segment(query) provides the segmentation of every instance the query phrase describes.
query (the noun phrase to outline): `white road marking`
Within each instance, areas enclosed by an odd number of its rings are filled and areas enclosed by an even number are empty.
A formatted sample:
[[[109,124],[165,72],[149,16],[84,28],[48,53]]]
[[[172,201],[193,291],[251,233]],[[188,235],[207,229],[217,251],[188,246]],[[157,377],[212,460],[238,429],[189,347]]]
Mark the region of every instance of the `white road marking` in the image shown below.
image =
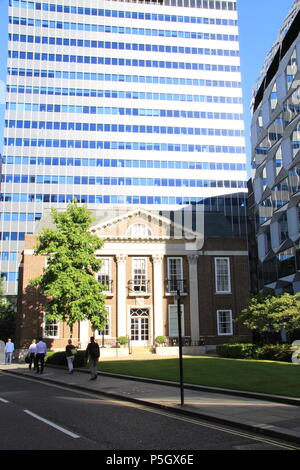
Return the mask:
[[[0,398],[0,401],[4,403],[8,403],[10,402],[2,398]]]
[[[202,421],[198,418],[189,418],[172,414],[162,410],[158,410],[141,404],[126,402],[116,399],[100,397],[91,391],[87,391],[72,389],[72,393],[94,397],[98,401],[103,401],[111,403],[121,404],[124,406],[138,408],[151,413],[165,415],[173,419],[191,422],[193,424],[200,426],[219,430],[223,432],[236,435],[260,442],[268,443],[277,446],[293,450],[299,450],[299,448],[291,444],[274,441],[270,437],[257,436],[241,431],[230,429],[230,423],[227,428],[220,426],[222,425],[209,423],[208,421]],[[47,383],[46,380],[43,385],[64,390],[66,389],[66,385],[62,384]],[[27,377],[15,375],[15,378],[32,382],[34,379]],[[0,372],[0,375],[5,375]]]
[[[71,432],[60,426],[59,426],[52,422],[28,410],[23,410],[24,412],[33,417],[51,426],[68,435],[73,438],[80,438],[80,436],[76,434]]]

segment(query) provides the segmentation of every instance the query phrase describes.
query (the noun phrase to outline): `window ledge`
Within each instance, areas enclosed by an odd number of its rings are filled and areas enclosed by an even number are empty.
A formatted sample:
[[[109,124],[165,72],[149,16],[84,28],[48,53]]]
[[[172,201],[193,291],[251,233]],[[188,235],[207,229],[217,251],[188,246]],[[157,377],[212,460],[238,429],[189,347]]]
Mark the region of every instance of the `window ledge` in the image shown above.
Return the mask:
[[[166,292],[165,295],[168,296],[177,296],[177,292],[172,293],[168,292]],[[181,292],[180,295],[180,297],[184,296],[188,296],[189,295],[188,292]]]
[[[130,292],[128,295],[131,297],[137,297],[135,296],[142,297],[146,297],[151,295],[151,293],[149,292]]]

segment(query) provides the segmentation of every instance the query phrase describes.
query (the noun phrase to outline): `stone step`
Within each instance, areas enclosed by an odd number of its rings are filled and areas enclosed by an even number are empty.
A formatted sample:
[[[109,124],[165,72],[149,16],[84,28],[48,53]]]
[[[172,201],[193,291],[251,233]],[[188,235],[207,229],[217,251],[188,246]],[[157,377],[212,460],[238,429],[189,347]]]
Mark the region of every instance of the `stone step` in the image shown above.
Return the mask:
[[[132,355],[136,356],[153,355],[154,353],[153,349],[151,347],[137,346],[133,346],[132,349]]]

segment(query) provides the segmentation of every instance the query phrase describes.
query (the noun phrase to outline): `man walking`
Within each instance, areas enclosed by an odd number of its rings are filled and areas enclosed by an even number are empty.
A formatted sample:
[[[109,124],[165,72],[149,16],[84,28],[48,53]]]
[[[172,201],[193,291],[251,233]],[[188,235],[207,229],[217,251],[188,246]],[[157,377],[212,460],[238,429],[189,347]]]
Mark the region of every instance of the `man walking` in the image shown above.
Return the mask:
[[[67,362],[68,366],[69,373],[72,374],[74,369],[73,365],[74,357],[75,357],[74,354],[76,353],[76,349],[74,345],[72,344],[72,340],[70,339],[69,338],[68,343],[65,349]]]
[[[97,378],[97,363],[100,356],[100,352],[99,345],[95,342],[95,338],[91,336],[90,341],[86,349],[86,358],[89,360],[90,364],[90,370],[91,376],[90,380],[96,380]]]
[[[40,337],[38,343],[36,344],[35,357],[35,363],[36,373],[41,373],[42,375],[44,368],[44,359],[47,351],[47,347],[45,342],[42,339],[42,337]]]
[[[36,340],[34,339],[29,347],[27,355],[29,360],[29,369],[33,368],[32,367],[32,362],[34,365],[35,360],[36,344]],[[35,369],[35,364],[34,367]]]
[[[11,340],[10,338],[9,338],[5,345],[5,364],[11,364],[12,362],[12,358],[14,350],[14,344]]]

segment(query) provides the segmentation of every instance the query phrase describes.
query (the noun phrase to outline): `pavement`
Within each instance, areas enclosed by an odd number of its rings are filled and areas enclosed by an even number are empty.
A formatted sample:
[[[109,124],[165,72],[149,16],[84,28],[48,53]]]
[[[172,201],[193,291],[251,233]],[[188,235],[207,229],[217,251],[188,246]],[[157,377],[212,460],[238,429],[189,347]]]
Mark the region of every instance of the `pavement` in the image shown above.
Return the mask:
[[[79,390],[95,393],[119,400],[124,400],[148,406],[183,414],[187,416],[234,427],[295,443],[300,444],[300,398],[293,398],[201,386],[195,386],[184,384],[183,395],[183,405],[181,401],[181,389],[179,384],[172,382],[167,382],[150,379],[131,377],[99,372],[97,380],[91,381],[88,369],[75,369],[73,374],[69,374],[66,368],[46,366],[43,374],[37,374],[33,371],[28,369],[28,364],[21,364],[0,365],[0,371],[27,377],[44,382],[59,384]]]

